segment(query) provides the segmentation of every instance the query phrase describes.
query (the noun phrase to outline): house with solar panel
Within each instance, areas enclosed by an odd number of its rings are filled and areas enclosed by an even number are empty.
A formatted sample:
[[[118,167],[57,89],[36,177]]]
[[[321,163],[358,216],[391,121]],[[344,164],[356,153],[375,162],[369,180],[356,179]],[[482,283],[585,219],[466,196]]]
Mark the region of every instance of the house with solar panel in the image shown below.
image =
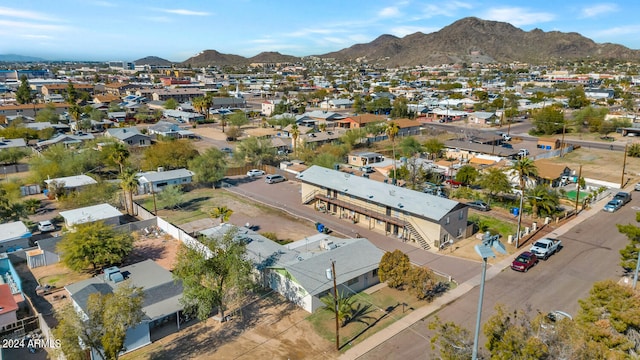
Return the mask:
[[[295,177],[301,182],[301,201],[319,211],[333,214],[339,218],[357,225],[404,241],[415,242],[423,248],[435,250],[470,235],[470,230],[467,219],[468,215],[468,206],[459,202],[438,196],[412,190],[348,173],[317,166],[312,166]]]

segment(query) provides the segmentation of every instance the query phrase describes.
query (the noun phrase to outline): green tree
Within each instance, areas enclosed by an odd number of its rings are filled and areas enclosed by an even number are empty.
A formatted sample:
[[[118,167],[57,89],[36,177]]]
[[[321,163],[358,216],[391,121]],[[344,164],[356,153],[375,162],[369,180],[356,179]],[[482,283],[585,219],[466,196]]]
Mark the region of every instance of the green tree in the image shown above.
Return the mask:
[[[72,83],[70,79],[67,84],[66,92],[65,94],[65,98],[66,102],[70,105],[78,105],[76,104],[78,97],[78,96],[77,92],[73,83]]]
[[[15,164],[22,159],[26,157],[32,152],[27,149],[21,148],[9,148],[0,150],[0,163],[7,164]]]
[[[108,154],[109,159],[119,166],[119,170],[122,175],[124,167],[127,163],[128,158],[130,157],[130,153],[126,145],[118,142],[114,142],[112,146],[109,149],[109,156]]]
[[[300,131],[298,126],[295,122],[291,127],[290,134],[292,138],[294,155],[297,155],[297,145],[298,139],[300,135]]]
[[[487,193],[490,199],[500,192],[511,192],[511,184],[507,176],[501,169],[495,168],[488,168],[485,173],[480,176],[478,183]]]
[[[69,268],[75,271],[85,271],[89,270],[96,271],[102,268],[121,263],[131,251],[133,248],[133,237],[127,233],[115,231],[110,225],[106,225],[103,221],[74,225],[74,231],[67,233],[57,245],[57,250],[61,255],[61,262]]]
[[[572,113],[574,123],[581,128],[585,128],[592,132],[596,132],[604,121],[605,117],[609,110],[605,107],[601,107],[587,106],[583,108],[575,111]]]
[[[468,165],[464,165],[456,172],[456,180],[464,184],[473,184],[478,179],[479,175],[478,171],[472,166]]]
[[[625,225],[617,224],[618,231],[623,234],[628,238],[629,242],[626,247],[620,250],[621,258],[620,264],[625,271],[628,272],[632,271],[636,267],[638,256],[640,249],[640,227],[630,224]]]
[[[410,293],[414,295],[420,300],[425,300],[423,299],[431,300],[435,295],[434,290],[439,283],[432,270],[421,266],[412,266],[410,270],[407,274],[407,280],[406,280],[408,287]]]
[[[354,306],[355,300],[352,296],[343,294],[345,292],[338,292],[337,305],[337,314],[338,320],[342,327],[349,323],[352,318],[354,314]],[[334,294],[330,291],[328,294],[320,298],[320,299],[323,304],[323,309],[332,313],[336,315],[336,306]]]
[[[194,249],[182,244],[178,250],[175,268],[173,272],[174,277],[182,281],[183,287],[183,296],[181,300],[186,312],[194,314],[201,320],[206,320],[215,308],[219,311],[223,320],[225,319],[224,312],[229,301],[241,299],[252,286],[252,263],[247,257],[246,243],[236,238],[236,231],[232,230],[220,237],[205,237],[200,239],[203,248]]]
[[[32,102],[33,98],[30,86],[28,81],[26,75],[22,75],[20,78],[20,84],[17,89],[15,94],[18,104],[28,104]]]
[[[640,331],[640,299],[632,288],[618,284],[612,280],[606,280],[600,282],[596,282],[590,292],[588,298],[578,300],[580,308],[576,317],[576,321],[584,331],[584,348],[589,349],[590,358],[613,359],[634,358],[638,344],[637,335]],[[607,354],[604,356],[597,356],[600,354]]]
[[[200,183],[207,185],[213,184],[223,179],[227,168],[227,161],[226,156],[223,152],[216,148],[209,148],[203,153],[190,160],[188,163],[188,168],[195,173],[195,179]]]
[[[239,128],[245,125],[249,124],[249,120],[246,114],[242,112],[234,112],[229,116],[228,121],[231,125]]]
[[[408,100],[404,97],[399,97],[394,100],[392,108],[390,113],[390,117],[394,119],[403,118],[405,118],[409,116],[408,104]]]
[[[45,108],[41,110],[37,113],[35,118],[36,122],[49,122],[53,124],[57,124],[59,122],[60,118],[56,110],[55,106],[51,103],[50,103],[45,106]]]
[[[177,101],[173,98],[170,98],[164,102],[163,107],[166,109],[170,109],[172,110],[177,109],[177,108],[179,105]]]
[[[564,123],[564,115],[561,110],[554,106],[549,106],[533,112],[532,123],[534,126],[533,133],[540,136],[541,134],[548,135],[556,134],[562,131]]]
[[[424,144],[424,149],[430,156],[430,158],[434,160],[437,159],[444,148],[444,143],[443,143],[439,140],[436,138],[429,138]]]
[[[547,216],[554,214],[559,203],[559,197],[556,191],[544,185],[538,185],[527,193],[526,192],[527,201],[531,207],[534,217]]]
[[[586,97],[583,86],[578,86],[568,92],[568,101],[567,103],[570,108],[577,109],[581,108],[585,106],[589,105],[589,101]]]
[[[517,176],[518,182],[521,192],[521,194],[525,194],[526,183],[527,179],[538,176],[538,171],[536,166],[533,160],[529,158],[525,157],[521,157],[520,159],[516,160],[510,168],[510,170],[515,171]]]
[[[271,140],[266,138],[249,137],[239,142],[236,148],[234,155],[235,158],[245,163],[258,166],[270,163],[276,158],[276,149],[271,142]]]
[[[359,95],[355,95],[354,98],[353,105],[353,109],[355,113],[360,113],[364,110],[365,106],[365,104],[361,96]]]
[[[113,293],[103,294],[99,292],[90,294],[82,315],[78,313],[74,307],[70,305],[63,308],[55,314],[58,324],[53,331],[55,337],[61,341],[61,349],[68,360],[86,360],[86,353],[80,344],[93,350],[104,360],[115,360],[119,358],[120,352],[124,350],[124,343],[127,329],[140,323],[144,315],[142,308],[144,300],[144,293],[142,288],[134,287],[127,281],[116,288]]]
[[[435,335],[431,337],[431,348],[435,350],[437,347],[439,350],[440,359],[445,360],[467,360],[472,357],[473,349],[473,338],[471,332],[465,328],[461,327],[453,322],[442,323],[440,319],[436,316],[435,320],[430,322],[428,326],[430,330],[435,331]]]
[[[162,167],[166,169],[174,169],[185,168],[188,166],[188,162],[198,156],[199,154],[192,142],[185,140],[168,140],[166,141],[159,141],[144,150],[142,162],[141,164],[143,169],[152,170]]]
[[[388,137],[391,142],[392,146],[393,167],[394,175],[393,182],[395,185],[396,181],[395,175],[397,174],[395,144],[395,138],[397,135],[400,129],[398,124],[392,121],[386,124],[385,129],[385,133]]]
[[[120,172],[120,186],[123,190],[125,202],[128,214],[133,215],[133,199],[134,191],[137,192],[139,184],[137,173],[131,169],[127,169]]]
[[[316,165],[331,169],[334,169],[335,165],[343,162],[342,159],[334,154],[321,152],[313,158],[312,165]]]
[[[484,334],[487,338],[486,348],[491,354],[491,359],[542,359],[548,357],[547,348],[540,338],[535,336],[529,317],[521,310],[510,312],[501,305],[496,305],[495,314],[487,320],[483,327]]]
[[[408,157],[421,154],[424,148],[422,144],[412,136],[404,138],[399,144],[400,150],[403,156]]]
[[[406,283],[408,274],[411,269],[411,265],[409,257],[400,250],[397,249],[392,252],[386,252],[380,261],[378,274],[381,282],[386,282],[389,287],[394,288],[400,288]]]
[[[27,218],[27,212],[25,206],[21,203],[14,201],[10,200],[6,190],[4,188],[0,188],[0,223],[10,222],[17,221]]]
[[[221,224],[224,223],[229,220],[230,216],[233,214],[233,210],[225,206],[220,206],[213,208],[213,209],[209,214],[209,216],[215,219],[219,219]]]
[[[631,144],[628,148],[627,154],[631,157],[640,157],[640,143],[633,143],[635,144]]]
[[[182,189],[180,185],[174,185],[169,185],[163,188],[158,194],[158,200],[163,204],[166,209],[174,209],[180,205],[183,201],[183,193]]]

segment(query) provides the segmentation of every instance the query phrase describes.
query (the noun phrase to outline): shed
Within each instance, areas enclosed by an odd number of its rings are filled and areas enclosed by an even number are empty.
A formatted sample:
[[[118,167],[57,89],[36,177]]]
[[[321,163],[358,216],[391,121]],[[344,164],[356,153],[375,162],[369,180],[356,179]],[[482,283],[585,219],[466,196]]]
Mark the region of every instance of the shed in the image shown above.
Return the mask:
[[[561,143],[559,139],[555,138],[539,138],[537,143],[537,147],[541,149],[548,150],[552,150],[559,149],[561,145]]]
[[[67,227],[71,228],[75,225],[100,221],[110,225],[119,225],[122,214],[118,209],[108,204],[100,204],[98,205],[92,206],[66,211],[60,212],[60,216],[62,216]]]

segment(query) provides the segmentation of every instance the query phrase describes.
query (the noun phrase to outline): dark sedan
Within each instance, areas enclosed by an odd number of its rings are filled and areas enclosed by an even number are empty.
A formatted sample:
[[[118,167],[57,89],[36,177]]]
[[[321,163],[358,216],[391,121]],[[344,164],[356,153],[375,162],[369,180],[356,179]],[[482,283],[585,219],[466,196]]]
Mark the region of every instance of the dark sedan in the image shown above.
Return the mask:
[[[526,272],[532,267],[538,263],[539,261],[536,255],[528,251],[526,251],[519,255],[512,263],[511,268],[517,271]]]

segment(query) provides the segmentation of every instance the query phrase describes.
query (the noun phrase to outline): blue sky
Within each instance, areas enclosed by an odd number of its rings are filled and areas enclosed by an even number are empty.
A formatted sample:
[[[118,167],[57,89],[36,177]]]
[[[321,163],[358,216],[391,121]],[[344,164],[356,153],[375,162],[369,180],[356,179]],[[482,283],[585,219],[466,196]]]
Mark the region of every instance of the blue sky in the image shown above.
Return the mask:
[[[2,0],[0,4],[0,54],[16,54],[41,57],[52,60],[134,60],[146,56],[157,56],[173,61],[183,61],[203,50],[212,49],[220,52],[251,57],[263,51],[277,51],[283,54],[299,56],[322,54],[373,40],[384,33],[401,37],[419,31],[425,33],[435,32],[459,19],[470,16],[510,23],[526,31],[537,28],[547,31],[577,32],[598,42],[618,43],[634,49],[640,49],[640,2],[635,0],[604,2],[587,0],[541,1],[490,1],[456,0],[433,1],[421,0],[325,0],[321,1],[259,0],[184,0],[180,1],[150,0]]]

